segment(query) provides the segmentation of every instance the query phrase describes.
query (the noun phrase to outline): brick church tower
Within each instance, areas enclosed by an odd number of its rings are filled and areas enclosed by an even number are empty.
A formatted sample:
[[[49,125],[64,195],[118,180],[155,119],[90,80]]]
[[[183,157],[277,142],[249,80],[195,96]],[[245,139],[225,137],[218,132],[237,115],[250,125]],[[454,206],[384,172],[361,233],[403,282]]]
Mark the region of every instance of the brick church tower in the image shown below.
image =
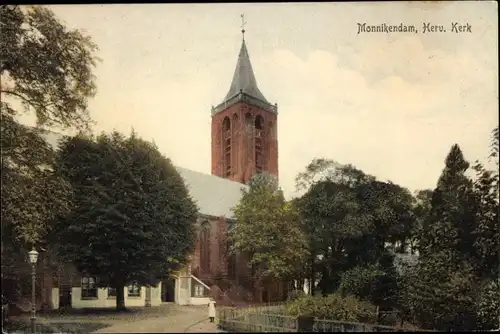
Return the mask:
[[[243,38],[235,70],[229,91],[223,101],[218,105],[212,108],[212,124],[211,137],[212,159],[212,174],[221,177],[246,184],[256,173],[267,172],[277,178],[278,174],[277,105],[269,103],[259,89],[255,78],[244,37],[244,30],[242,30]]]

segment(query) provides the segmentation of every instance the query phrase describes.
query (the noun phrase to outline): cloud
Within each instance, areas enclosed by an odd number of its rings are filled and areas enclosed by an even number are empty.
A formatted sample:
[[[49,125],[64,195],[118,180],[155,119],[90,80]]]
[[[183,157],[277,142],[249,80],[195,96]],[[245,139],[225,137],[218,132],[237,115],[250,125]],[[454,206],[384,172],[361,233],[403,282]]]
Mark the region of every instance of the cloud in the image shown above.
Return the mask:
[[[441,171],[443,162],[448,150],[454,142],[465,143],[465,152],[484,152],[488,141],[478,132],[484,132],[488,122],[494,127],[494,110],[486,111],[477,107],[484,103],[490,108],[495,108],[492,99],[492,93],[484,79],[488,77],[489,69],[467,54],[451,54],[436,50],[425,50],[417,37],[406,37],[385,43],[365,43],[356,50],[352,48],[336,54],[318,50],[309,53],[306,59],[302,59],[288,50],[277,50],[259,59],[254,59],[254,66],[269,74],[267,80],[261,84],[261,91],[279,98],[279,123],[280,181],[288,194],[293,193],[293,179],[313,157],[331,158],[343,163],[352,163],[366,172],[396,182],[413,189],[434,185]],[[471,156],[472,160],[481,157]]]

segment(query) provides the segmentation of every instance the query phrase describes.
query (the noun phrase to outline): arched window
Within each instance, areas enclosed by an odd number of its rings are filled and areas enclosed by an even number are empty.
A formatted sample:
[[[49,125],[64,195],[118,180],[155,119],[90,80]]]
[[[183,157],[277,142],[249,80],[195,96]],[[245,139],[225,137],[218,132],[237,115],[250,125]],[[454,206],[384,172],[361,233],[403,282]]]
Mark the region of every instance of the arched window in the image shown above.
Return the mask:
[[[200,236],[199,240],[200,244],[200,266],[203,271],[208,272],[210,269],[210,223],[207,221],[203,221],[200,225]]]
[[[264,124],[264,120],[262,116],[258,115],[257,117],[256,115],[255,122],[255,129],[258,130],[263,130]]]
[[[229,177],[231,174],[231,123],[230,118],[226,116],[223,120],[222,126],[223,130],[223,152],[224,176]]]
[[[254,126],[253,122],[253,118],[251,114],[252,113],[246,113],[245,116],[245,126],[246,130],[248,133],[252,133],[253,131]]]
[[[231,123],[229,117],[225,117],[223,120],[223,129],[224,133],[225,131],[229,131],[231,127]]]
[[[273,122],[269,121],[271,122],[268,122],[268,132],[270,137],[273,138],[274,138],[275,134],[274,126]]]
[[[264,125],[264,120],[262,116],[261,115],[257,115],[254,122],[255,128],[255,156],[254,158],[256,170],[257,173],[261,173],[263,170],[264,163],[263,158],[263,152],[262,154],[263,148],[262,136]]]

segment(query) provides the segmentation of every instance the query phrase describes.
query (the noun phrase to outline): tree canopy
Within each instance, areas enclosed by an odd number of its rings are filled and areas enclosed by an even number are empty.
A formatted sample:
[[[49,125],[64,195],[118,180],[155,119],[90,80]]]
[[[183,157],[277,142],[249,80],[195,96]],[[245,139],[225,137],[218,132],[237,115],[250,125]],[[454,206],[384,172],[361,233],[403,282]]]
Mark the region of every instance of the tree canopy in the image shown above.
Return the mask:
[[[188,256],[193,250],[195,239],[195,224],[197,216],[197,207],[189,195],[182,179],[169,159],[162,156],[154,145],[139,138],[134,133],[127,138],[115,132],[108,135],[102,134],[95,139],[83,136],[69,138],[62,142],[56,163],[56,172],[71,182],[73,190],[72,202],[75,208],[57,224],[53,235],[60,256],[73,262],[79,272],[98,277],[98,285],[117,288],[117,309],[124,309],[123,287],[132,282],[146,286],[156,284],[161,277],[168,276],[171,271],[186,263]]]
[[[45,238],[50,231],[53,220],[69,210],[67,198],[71,193],[71,187],[52,171],[54,152],[44,139],[44,131],[20,123],[19,116],[32,115],[40,127],[49,128],[56,125],[65,128],[88,129],[91,123],[87,105],[87,100],[94,95],[96,90],[93,73],[96,62],[95,53],[98,49],[89,37],[76,30],[69,29],[47,8],[39,6],[0,5],[1,38],[0,43],[0,101],[1,123],[2,233],[2,277],[19,283],[20,268],[24,267],[27,248],[47,246]],[[13,291],[4,292],[10,296]]]
[[[465,174],[469,167],[459,146],[455,144],[451,148],[445,162],[445,166],[429,203],[421,206],[419,215],[424,222],[418,234],[420,255],[419,261],[413,270],[406,272],[401,289],[402,305],[413,319],[425,328],[448,330],[492,329],[498,321],[494,311],[500,299],[500,290],[498,284],[499,253],[498,190],[494,172],[486,170],[479,162],[474,165],[477,175],[475,179],[471,179]]]
[[[297,271],[300,263],[304,261],[307,255],[306,241],[300,223],[299,217],[295,206],[285,200],[282,191],[278,189],[274,179],[264,173],[253,178],[250,183],[248,191],[244,189],[242,198],[234,210],[237,221],[235,228],[230,231],[229,239],[232,245],[230,251],[234,254],[249,254],[249,264],[255,268],[255,279],[269,278],[288,279]]]
[[[86,128],[90,121],[87,105],[88,98],[94,96],[96,89],[93,72],[97,59],[94,55],[98,48],[89,37],[76,30],[68,30],[49,8],[38,6],[23,6],[1,5],[0,16],[2,24],[2,38],[0,42],[0,62],[2,105],[2,112],[14,115],[24,112],[34,112],[38,125]]]

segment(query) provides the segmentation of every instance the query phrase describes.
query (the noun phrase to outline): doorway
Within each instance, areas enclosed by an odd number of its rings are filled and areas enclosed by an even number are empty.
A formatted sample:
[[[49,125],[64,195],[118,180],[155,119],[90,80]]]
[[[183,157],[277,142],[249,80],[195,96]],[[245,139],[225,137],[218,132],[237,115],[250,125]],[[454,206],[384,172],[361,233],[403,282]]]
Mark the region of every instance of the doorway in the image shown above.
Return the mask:
[[[71,284],[63,284],[65,285],[60,285],[59,289],[59,308],[62,309],[66,309],[71,308],[72,296],[72,288]]]
[[[169,278],[164,280],[163,280],[161,284],[161,301],[164,302],[175,302],[175,278]]]

